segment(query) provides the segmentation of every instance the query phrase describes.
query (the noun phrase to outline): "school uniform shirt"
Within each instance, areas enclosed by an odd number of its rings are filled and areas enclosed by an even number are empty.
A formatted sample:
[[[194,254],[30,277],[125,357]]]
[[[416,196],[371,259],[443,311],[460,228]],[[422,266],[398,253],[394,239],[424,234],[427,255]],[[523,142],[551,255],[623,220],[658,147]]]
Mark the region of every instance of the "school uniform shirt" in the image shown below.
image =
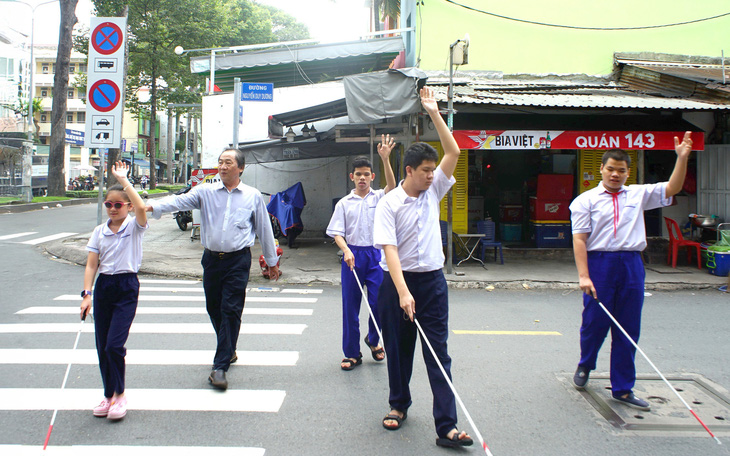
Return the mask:
[[[363,197],[358,196],[353,188],[350,193],[338,201],[332,217],[326,230],[326,234],[333,238],[338,235],[344,237],[347,243],[354,246],[367,247],[373,246],[373,230],[376,205],[385,194],[384,190],[371,190]]]
[[[142,257],[142,241],[144,233],[148,227],[148,223],[141,227],[137,222],[135,217],[128,215],[116,233],[109,228],[110,220],[96,227],[87,244],[87,250],[98,254],[100,262],[98,272],[109,275],[125,273],[137,273],[141,265]]]
[[[671,205],[672,197],[666,198],[667,182],[652,184],[623,186],[619,192],[615,194],[606,190],[601,181],[598,186],[576,197],[570,205],[572,229],[573,233],[590,233],[586,242],[587,251],[643,251],[646,247],[646,234],[643,211]]]
[[[444,262],[444,258],[439,221],[440,213],[439,202],[456,181],[454,177],[448,179],[440,167],[436,168],[431,186],[416,197],[409,197],[402,187],[402,183],[383,197],[376,209],[374,231],[374,246],[381,249],[386,245],[397,245],[402,270],[410,272],[426,272],[442,269]],[[388,270],[384,254],[380,266],[387,272]]]
[[[174,195],[149,203],[153,207],[152,216],[158,220],[163,212],[197,209],[201,210],[201,242],[205,248],[215,252],[235,252],[254,245],[256,235],[258,235],[267,264],[278,264],[278,259],[271,221],[261,193],[256,189],[240,182],[237,187],[230,191],[220,182],[200,184],[194,187],[186,194]]]

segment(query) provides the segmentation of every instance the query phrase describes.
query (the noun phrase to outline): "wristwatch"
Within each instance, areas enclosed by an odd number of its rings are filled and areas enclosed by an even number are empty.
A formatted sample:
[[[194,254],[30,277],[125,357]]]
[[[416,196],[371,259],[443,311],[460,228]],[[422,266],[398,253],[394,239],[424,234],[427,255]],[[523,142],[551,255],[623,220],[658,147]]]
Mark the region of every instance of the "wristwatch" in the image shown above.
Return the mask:
[[[83,298],[88,295],[92,295],[92,291],[90,290],[82,290],[80,294],[82,298]]]

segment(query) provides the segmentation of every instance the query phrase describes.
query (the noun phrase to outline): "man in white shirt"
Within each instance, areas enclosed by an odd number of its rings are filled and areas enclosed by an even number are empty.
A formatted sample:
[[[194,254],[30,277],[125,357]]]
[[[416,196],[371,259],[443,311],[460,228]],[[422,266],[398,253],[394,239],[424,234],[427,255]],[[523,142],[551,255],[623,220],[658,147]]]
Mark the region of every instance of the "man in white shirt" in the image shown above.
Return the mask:
[[[201,209],[201,241],[205,249],[201,263],[203,267],[203,283],[206,300],[206,307],[217,337],[217,349],[214,357],[213,368],[208,380],[216,388],[224,390],[228,387],[226,373],[231,363],[237,362],[236,349],[251,264],[250,247],[254,244],[255,236],[259,237],[265,259],[269,267],[270,279],[277,280],[279,276],[275,241],[269,215],[261,194],[258,190],[242,183],[240,178],[245,166],[245,156],[237,149],[227,149],[219,156],[218,165],[219,182],[197,185],[188,193],[168,197],[148,203],[147,212],[153,212],[153,217],[159,218],[162,212]]]
[[[338,202],[326,231],[327,235],[332,237],[343,252],[341,279],[343,314],[343,326],[342,347],[345,358],[341,362],[341,369],[349,371],[362,364],[362,356],[360,349],[359,313],[362,293],[353,273],[355,270],[362,285],[367,287],[368,301],[379,327],[377,304],[377,293],[382,281],[383,272],[380,266],[381,251],[373,247],[373,230],[375,209],[379,200],[396,185],[394,174],[388,158],[396,142],[388,135],[383,135],[377,149],[381,158],[387,186],[381,190],[372,190],[371,184],[375,177],[370,161],[365,157],[354,158],[349,178],[355,183],[355,188]],[[372,317],[369,321],[369,331],[363,342],[368,346],[375,361],[382,361],[385,355]]]
[[[423,88],[420,94],[422,104],[436,127],[445,155],[437,168],[438,152],[426,143],[416,143],[409,147],[404,156],[405,180],[381,200],[376,209],[374,236],[375,247],[383,249],[385,258],[381,265],[386,272],[379,292],[378,303],[388,366],[390,411],[383,420],[383,426],[389,430],[398,430],[407,417],[407,412],[412,402],[409,386],[412,371],[417,329],[413,321],[415,315],[450,378],[451,359],[447,352],[448,324],[448,290],[442,270],[444,261],[439,222],[439,202],[456,180],[452,177],[461,151],[438,110],[438,106],[431,89]],[[472,445],[474,441],[464,432],[459,432],[456,427],[457,419],[455,397],[428,348],[422,343],[422,350],[433,395],[433,411],[438,446],[457,447]]]
[[[671,205],[672,197],[682,189],[686,173],[688,160],[692,147],[691,132],[685,132],[682,142],[675,136],[676,164],[668,182],[653,184],[624,186],[630,171],[630,156],[620,149],[607,150],[603,155],[601,169],[602,181],[597,187],[578,196],[570,205],[575,260],[579,275],[579,285],[583,293],[584,307],[580,332],[581,357],[573,380],[576,388],[583,389],[588,382],[590,371],[595,369],[598,353],[610,327],[612,332],[610,374],[613,398],[635,409],[650,410],[649,404],[633,394],[636,376],[634,358],[636,349],[617,328],[611,326],[611,320],[598,304],[598,299],[638,344],[644,295],[645,272],[640,253],[647,247],[643,211]]]

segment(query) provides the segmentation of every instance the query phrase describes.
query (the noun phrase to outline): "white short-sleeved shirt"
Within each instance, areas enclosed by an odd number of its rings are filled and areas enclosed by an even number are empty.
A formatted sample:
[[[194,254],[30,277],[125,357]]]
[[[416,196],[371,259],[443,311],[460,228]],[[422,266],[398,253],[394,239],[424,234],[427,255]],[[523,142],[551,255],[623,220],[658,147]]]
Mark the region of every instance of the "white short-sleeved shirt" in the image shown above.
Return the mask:
[[[348,244],[362,247],[373,246],[373,230],[376,206],[380,200],[385,194],[385,190],[370,190],[364,198],[357,195],[354,189],[337,203],[332,217],[326,230],[326,234],[333,238],[338,235],[344,237]]]
[[[134,217],[129,214],[115,234],[109,227],[110,220],[96,227],[87,244],[87,250],[99,254],[100,265],[99,265],[98,273],[111,275],[125,273],[137,273],[141,265],[142,257],[142,240],[148,225],[140,226]]]
[[[456,181],[454,177],[447,178],[441,168],[437,166],[431,186],[417,197],[409,197],[403,189],[401,184],[382,198],[375,211],[374,246],[381,249],[386,245],[397,245],[402,270],[410,272],[426,272],[442,269],[444,260],[439,221],[440,214],[439,207],[440,201]],[[380,267],[388,271],[384,255]]]
[[[672,197],[666,198],[666,192],[667,182],[652,184],[623,186],[615,197],[607,191],[601,182],[598,186],[576,197],[570,205],[572,229],[573,233],[590,233],[587,240],[586,245],[588,251],[643,251],[646,247],[646,234],[643,211],[671,205]]]

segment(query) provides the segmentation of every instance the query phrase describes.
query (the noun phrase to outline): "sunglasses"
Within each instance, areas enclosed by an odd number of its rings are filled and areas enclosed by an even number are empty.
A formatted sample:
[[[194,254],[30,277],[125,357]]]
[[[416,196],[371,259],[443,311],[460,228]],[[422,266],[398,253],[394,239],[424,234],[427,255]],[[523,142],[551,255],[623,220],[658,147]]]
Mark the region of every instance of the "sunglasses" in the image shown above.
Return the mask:
[[[129,203],[123,202],[118,202],[105,201],[104,203],[105,207],[110,209],[110,208],[114,207],[116,209],[120,209],[125,205]]]

